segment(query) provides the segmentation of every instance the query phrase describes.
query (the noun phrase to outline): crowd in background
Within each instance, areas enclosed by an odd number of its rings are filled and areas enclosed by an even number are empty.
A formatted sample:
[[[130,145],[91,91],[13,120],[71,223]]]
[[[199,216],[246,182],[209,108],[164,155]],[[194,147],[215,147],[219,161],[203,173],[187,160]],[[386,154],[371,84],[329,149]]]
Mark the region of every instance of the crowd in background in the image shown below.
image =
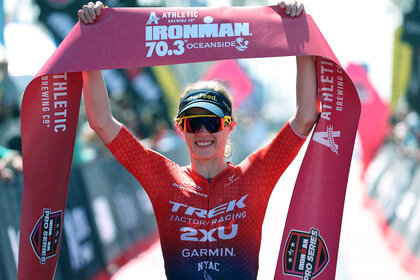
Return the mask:
[[[12,182],[17,174],[22,173],[21,143],[20,142],[20,107],[21,93],[19,93],[15,84],[8,72],[8,63],[5,56],[5,52],[3,48],[0,48],[0,181],[8,182]]]

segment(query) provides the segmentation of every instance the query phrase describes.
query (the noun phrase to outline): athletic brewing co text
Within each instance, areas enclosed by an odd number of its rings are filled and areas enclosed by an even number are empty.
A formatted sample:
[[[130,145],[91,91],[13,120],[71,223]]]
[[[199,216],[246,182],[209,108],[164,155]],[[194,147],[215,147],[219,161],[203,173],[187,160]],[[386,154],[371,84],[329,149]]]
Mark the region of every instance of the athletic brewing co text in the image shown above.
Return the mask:
[[[330,123],[333,112],[342,112],[344,105],[344,83],[343,72],[340,66],[334,64],[330,61],[322,59],[320,65],[319,73],[320,75],[320,88],[319,97],[322,103],[322,111],[320,117]],[[335,131],[333,125],[328,125],[324,131],[316,131],[313,135],[313,140],[325,146],[330,148],[331,151],[337,155],[339,155],[339,146],[334,139],[341,137],[341,131]]]
[[[42,118],[42,124],[49,128],[52,127],[55,133],[60,133],[66,131],[67,115],[67,73],[62,74],[48,75],[41,77],[41,109],[43,113]]]

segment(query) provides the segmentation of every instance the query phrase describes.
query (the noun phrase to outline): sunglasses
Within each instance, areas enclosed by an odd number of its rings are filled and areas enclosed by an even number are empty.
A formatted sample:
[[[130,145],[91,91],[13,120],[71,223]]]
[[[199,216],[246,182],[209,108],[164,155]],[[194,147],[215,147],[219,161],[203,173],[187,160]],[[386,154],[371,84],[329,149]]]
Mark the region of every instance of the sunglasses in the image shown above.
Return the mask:
[[[229,116],[219,117],[215,115],[193,115],[191,116],[187,116],[176,119],[179,127],[185,132],[196,134],[197,134],[203,125],[209,133],[215,133],[223,130],[226,124],[230,124],[233,119]]]

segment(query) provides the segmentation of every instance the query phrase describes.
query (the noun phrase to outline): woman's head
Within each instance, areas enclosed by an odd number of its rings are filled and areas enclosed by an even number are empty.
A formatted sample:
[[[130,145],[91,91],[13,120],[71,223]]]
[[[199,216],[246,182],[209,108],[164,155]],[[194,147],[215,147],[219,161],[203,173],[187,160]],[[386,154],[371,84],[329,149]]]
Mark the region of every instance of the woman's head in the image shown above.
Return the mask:
[[[232,119],[232,99],[228,91],[221,83],[214,81],[200,81],[187,87],[184,92],[180,97],[178,108],[177,121],[177,126],[184,132],[186,143],[190,151],[191,156],[199,160],[208,160],[225,156],[230,153],[230,145],[226,145],[227,143],[229,134],[236,124]]]

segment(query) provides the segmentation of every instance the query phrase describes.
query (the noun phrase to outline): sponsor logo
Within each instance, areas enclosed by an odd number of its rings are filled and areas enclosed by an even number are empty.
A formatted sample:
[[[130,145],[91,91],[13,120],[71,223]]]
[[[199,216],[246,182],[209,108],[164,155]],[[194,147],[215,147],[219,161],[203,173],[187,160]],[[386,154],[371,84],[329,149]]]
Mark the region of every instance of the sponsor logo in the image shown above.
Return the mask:
[[[177,214],[175,215],[171,215],[169,221],[174,222],[186,223],[187,226],[180,227],[180,240],[184,241],[201,242],[214,242],[220,240],[226,240],[235,238],[238,233],[238,225],[235,221],[246,218],[246,211],[237,212],[235,213],[236,210],[243,210],[247,207],[244,202],[248,194],[237,200],[232,200],[228,203],[224,203],[209,210],[197,208],[176,202],[168,201],[173,205],[170,211]],[[215,225],[216,227],[208,229],[208,225]],[[221,225],[227,221],[229,221],[229,225]],[[196,228],[199,226],[202,226],[206,228]]]
[[[226,187],[239,180],[239,176],[237,175],[233,175],[229,177],[228,178],[228,182],[224,184],[224,187]]]
[[[206,229],[197,229],[189,227],[181,227],[180,230],[181,234],[179,239],[183,241],[202,242],[214,242],[220,240],[227,240],[235,238],[238,232],[238,224],[234,224],[230,226],[222,226],[208,230]]]
[[[313,140],[321,144],[330,148],[332,152],[333,152],[338,155],[338,151],[339,145],[335,143],[335,138],[341,136],[341,131],[334,131],[333,127],[334,126],[331,125],[327,126],[327,131],[323,132],[314,132],[313,136]]]
[[[340,66],[336,65],[334,68],[334,64],[330,61],[325,60],[321,60],[320,70],[319,97],[322,105],[322,109],[321,113],[320,118],[330,121],[334,112],[342,112],[344,105],[344,79],[342,75],[343,71]]]
[[[212,248],[206,249],[208,248],[194,249],[189,249],[187,248],[182,250],[182,255],[184,258],[195,257],[204,257],[202,256],[209,257],[218,257],[227,256],[231,257],[235,256],[234,249],[233,247],[229,248],[225,247],[226,248],[218,248],[210,249]]]
[[[170,222],[187,223],[191,225],[198,226],[220,225],[227,222],[230,223],[231,221],[235,221],[241,219],[245,219],[246,217],[246,211],[242,211],[242,212],[233,213],[222,216],[220,216],[214,219],[204,219],[194,218],[182,216],[175,215],[171,215],[169,220]]]
[[[212,257],[235,257],[234,248],[219,248],[209,249],[205,248],[197,249],[186,249],[188,248],[182,250],[182,257],[184,258],[205,257],[206,260],[197,262],[197,271],[204,271],[204,274],[210,277],[207,273],[208,270],[220,271],[221,263],[210,260],[208,260]],[[212,278],[207,278],[210,279]]]
[[[215,95],[207,94],[200,93],[200,94],[195,95],[188,98],[187,101],[188,102],[190,102],[197,99],[206,99],[214,101],[218,102],[216,101],[218,101],[216,96]]]
[[[236,39],[237,46],[236,44],[236,46],[237,50],[241,51],[245,51],[248,47],[249,42],[248,40],[244,40],[244,38],[240,37]]]
[[[175,213],[182,209],[185,209],[185,212],[183,214],[191,216],[195,215],[200,218],[212,218],[219,215],[235,210],[235,208],[241,209],[246,207],[244,201],[248,195],[248,194],[242,197],[238,200],[233,200],[228,203],[224,203],[209,210],[201,209],[176,202],[169,201],[173,206],[171,211]]]
[[[184,54],[186,50],[197,49],[220,48],[229,48],[234,47],[239,51],[245,51],[249,45],[249,41],[244,38],[252,36],[249,22],[223,23],[214,23],[212,16],[207,16],[202,19],[202,23],[198,23],[198,11],[185,11],[183,12],[166,12],[161,15],[157,15],[156,12],[151,12],[145,26],[145,44],[147,51],[146,57],[151,57],[155,55],[162,57],[165,56],[180,55]]]
[[[152,23],[158,22],[159,17],[152,17],[152,15],[146,25],[146,41],[155,41],[171,39],[174,40],[180,39],[203,38],[220,38],[231,37],[250,36],[249,27],[249,23],[213,23],[213,19],[210,15],[204,18],[204,24],[171,25],[168,26],[164,25],[152,25]]]
[[[197,185],[194,185],[190,187],[198,191],[202,191],[204,189],[202,187]]]
[[[31,244],[34,251],[37,256],[40,260],[40,264],[46,264],[46,259],[56,255],[59,245],[61,232],[62,222],[62,211],[52,212],[51,213],[51,209],[44,209],[43,214],[38,221],[35,226],[31,234],[30,239]]]
[[[329,255],[327,247],[318,230],[313,228],[308,232],[304,232],[295,230],[291,230],[288,237],[284,250],[283,259],[283,270],[284,274],[300,277],[304,280],[309,280],[320,274],[326,266],[329,260]]]
[[[63,74],[46,75],[41,77],[41,82],[40,86],[41,98],[42,124],[48,128],[53,128],[55,133],[61,133],[65,132],[67,127],[68,105],[68,82],[67,73],[61,73]]]
[[[173,186],[183,191],[189,192],[204,197],[209,197],[207,196],[209,195],[198,192],[202,190],[202,187],[195,185],[185,187],[178,184],[174,182],[172,185]]]
[[[157,17],[155,12],[151,12],[148,20],[146,24],[147,25],[151,25],[153,23],[157,25],[158,24],[159,24],[160,17]]]

